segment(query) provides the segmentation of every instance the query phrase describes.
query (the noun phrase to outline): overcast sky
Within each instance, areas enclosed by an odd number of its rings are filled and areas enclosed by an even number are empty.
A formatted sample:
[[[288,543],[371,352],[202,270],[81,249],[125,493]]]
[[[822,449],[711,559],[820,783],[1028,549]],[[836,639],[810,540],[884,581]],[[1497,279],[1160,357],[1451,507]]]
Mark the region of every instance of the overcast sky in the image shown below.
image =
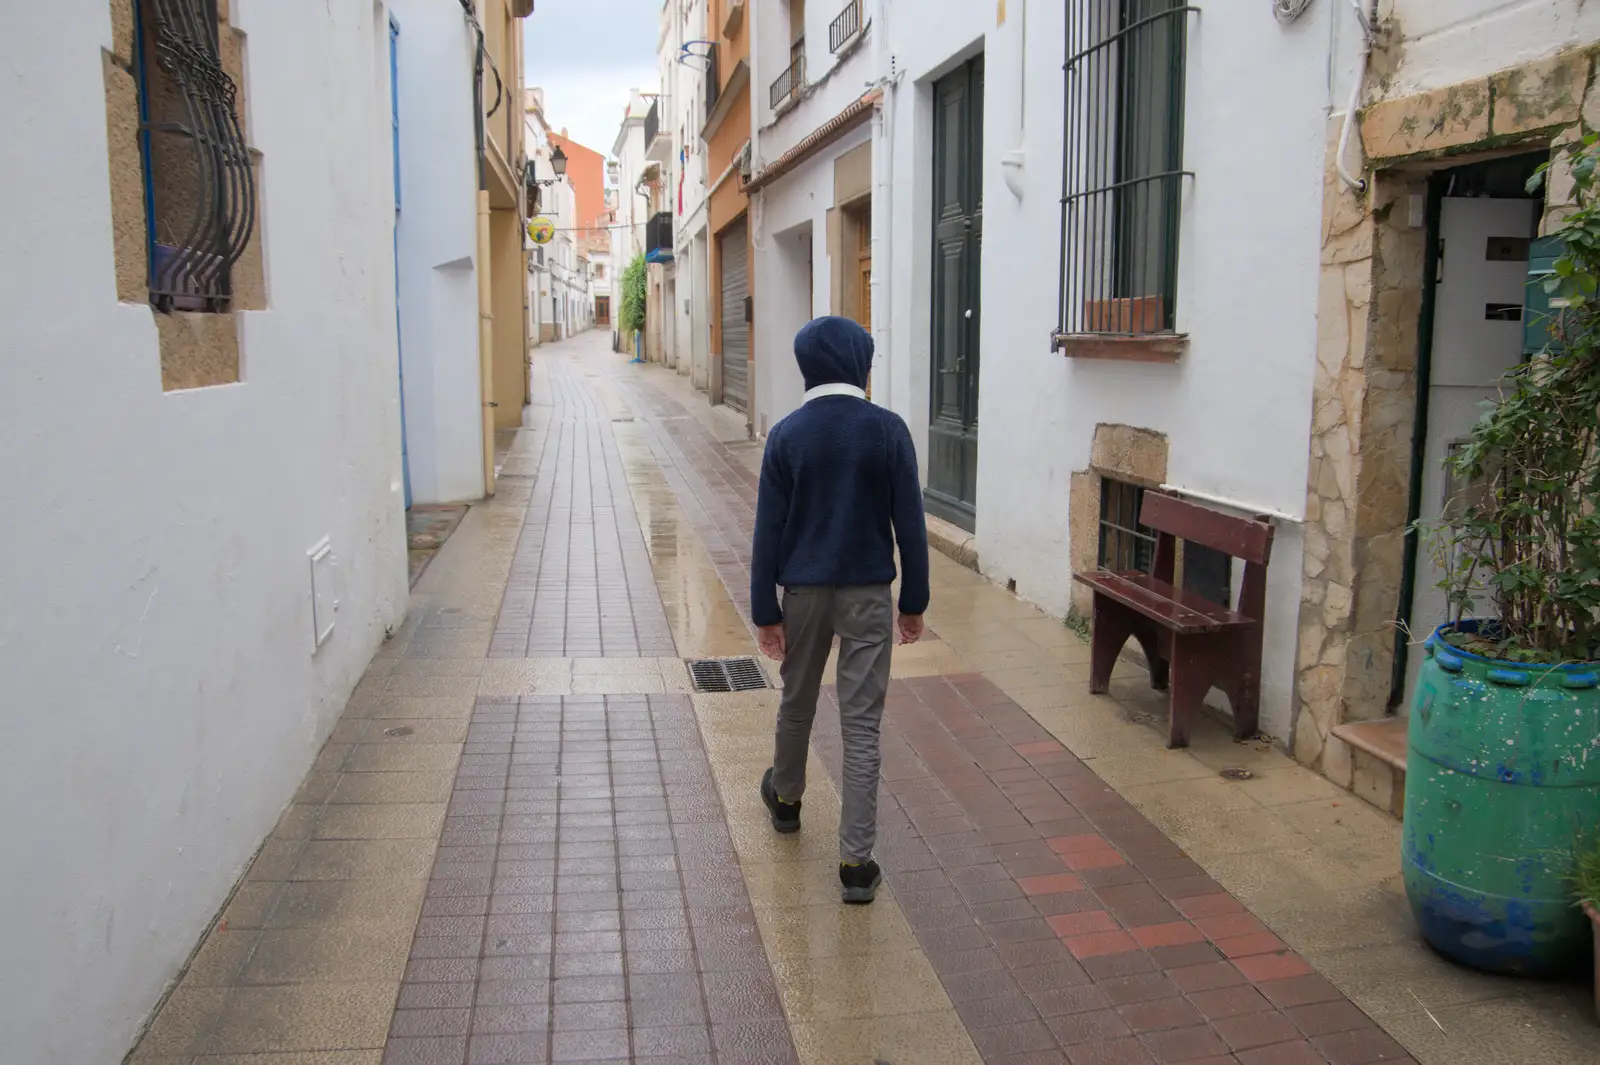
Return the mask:
[[[609,156],[620,126],[631,87],[654,93],[660,76],[655,48],[662,0],[536,0],[533,15],[525,21],[525,77],[529,85],[546,89],[546,118],[555,131],[565,127],[575,141]]]

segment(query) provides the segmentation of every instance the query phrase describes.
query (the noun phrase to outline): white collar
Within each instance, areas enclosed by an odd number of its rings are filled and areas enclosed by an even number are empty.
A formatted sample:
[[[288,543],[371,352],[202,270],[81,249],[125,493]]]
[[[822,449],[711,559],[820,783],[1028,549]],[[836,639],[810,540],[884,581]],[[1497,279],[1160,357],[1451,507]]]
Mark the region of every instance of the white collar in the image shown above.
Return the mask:
[[[829,383],[805,391],[803,399],[805,403],[815,399],[830,396],[847,396],[865,400],[866,392],[861,388],[843,383]]]

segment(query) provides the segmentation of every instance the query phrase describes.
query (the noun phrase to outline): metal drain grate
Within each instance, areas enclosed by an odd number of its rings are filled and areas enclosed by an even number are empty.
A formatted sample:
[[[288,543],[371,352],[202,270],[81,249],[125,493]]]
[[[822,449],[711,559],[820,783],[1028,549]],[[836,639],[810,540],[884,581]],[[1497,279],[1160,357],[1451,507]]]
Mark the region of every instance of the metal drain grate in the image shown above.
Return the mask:
[[[733,658],[693,660],[688,663],[695,692],[737,692],[769,688],[768,678],[755,658],[746,656]]]

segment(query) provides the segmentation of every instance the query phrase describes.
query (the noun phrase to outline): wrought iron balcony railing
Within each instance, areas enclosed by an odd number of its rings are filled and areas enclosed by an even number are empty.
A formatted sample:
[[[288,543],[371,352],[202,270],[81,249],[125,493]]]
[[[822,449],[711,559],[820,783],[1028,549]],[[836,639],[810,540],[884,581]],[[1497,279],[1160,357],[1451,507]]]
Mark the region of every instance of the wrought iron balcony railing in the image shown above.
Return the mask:
[[[842,11],[831,23],[829,29],[830,53],[837,53],[860,33],[862,26],[862,0],[851,0]]]
[[[775,110],[792,101],[805,83],[805,58],[803,53],[796,56],[790,66],[783,71],[770,87],[770,106]]]

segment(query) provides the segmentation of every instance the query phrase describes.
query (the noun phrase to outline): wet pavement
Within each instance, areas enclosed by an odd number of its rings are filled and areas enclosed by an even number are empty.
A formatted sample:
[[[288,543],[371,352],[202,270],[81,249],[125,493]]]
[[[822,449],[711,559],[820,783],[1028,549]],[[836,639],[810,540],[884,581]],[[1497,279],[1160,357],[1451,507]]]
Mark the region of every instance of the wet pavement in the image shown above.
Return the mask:
[[[1121,666],[1110,698],[1087,695],[1087,646],[1065,627],[952,563],[936,557],[929,639],[897,653],[885,725],[880,854],[887,886],[871,908],[838,904],[834,834],[840,749],[836,714],[820,713],[812,750],[829,772],[814,774],[799,836],[775,836],[753,787],[768,762],[777,692],[692,694],[683,658],[755,653],[744,619],[758,448],[670,372],[626,365],[597,333],[539,349],[526,427],[505,444],[497,499],[472,508],[415,587],[410,619],[376,659],[303,786],[132,1058],[132,1065],[542,1065],[557,1062],[873,1065],[1149,1063],[1596,1062],[1600,1049],[1582,988],[1499,980],[1455,969],[1418,945],[1398,890],[1395,822],[1260,744],[1238,744],[1203,722],[1190,752],[1163,749],[1148,688]]]

